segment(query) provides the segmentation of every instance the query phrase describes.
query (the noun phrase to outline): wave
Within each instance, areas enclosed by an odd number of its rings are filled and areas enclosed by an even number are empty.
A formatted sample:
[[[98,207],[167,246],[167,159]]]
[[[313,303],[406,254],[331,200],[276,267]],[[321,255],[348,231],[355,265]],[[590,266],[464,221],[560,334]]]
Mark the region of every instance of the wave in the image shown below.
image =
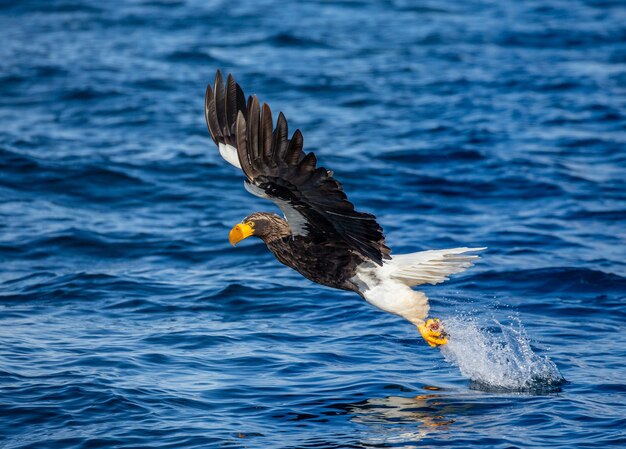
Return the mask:
[[[522,291],[527,291],[539,294],[576,293],[574,294],[590,293],[594,294],[618,293],[626,291],[626,278],[616,274],[587,268],[571,267],[549,267],[551,268],[528,269],[524,270],[490,271],[471,275],[471,288],[478,286],[486,290],[511,292]]]

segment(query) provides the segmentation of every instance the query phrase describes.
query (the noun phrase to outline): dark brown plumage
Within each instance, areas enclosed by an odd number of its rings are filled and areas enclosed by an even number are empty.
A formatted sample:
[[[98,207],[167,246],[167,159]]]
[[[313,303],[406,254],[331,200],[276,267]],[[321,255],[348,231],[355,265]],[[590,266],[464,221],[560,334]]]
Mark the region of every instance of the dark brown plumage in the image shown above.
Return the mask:
[[[224,87],[222,75],[218,70],[213,87],[207,86],[205,100],[205,117],[211,137],[231,164],[240,166],[246,177],[246,188],[253,194],[270,199],[280,207],[288,220],[283,219],[273,214],[264,214],[263,220],[279,234],[288,229],[290,234],[279,239],[271,238],[271,228],[265,237],[254,234],[262,238],[276,258],[315,282],[337,288],[352,289],[349,282],[358,264],[369,260],[381,266],[384,259],[389,259],[390,250],[385,244],[382,229],[373,215],[356,211],[332,173],[322,167],[317,167],[317,160],[313,152],[306,154],[303,150],[303,136],[298,129],[289,139],[287,120],[281,112],[274,127],[271,109],[267,104],[260,105],[256,96],[251,96],[245,101],[243,91],[230,74]],[[228,151],[236,152],[236,157]]]
[[[279,261],[297,271],[308,279],[320,284],[339,289],[355,291],[360,294],[358,289],[351,279],[355,274],[357,266],[366,260],[359,254],[354,252],[344,243],[323,238],[308,237],[310,238],[294,237],[287,221],[276,214],[264,212],[256,212],[246,217],[242,222],[253,224],[254,230],[253,236],[260,238]]]

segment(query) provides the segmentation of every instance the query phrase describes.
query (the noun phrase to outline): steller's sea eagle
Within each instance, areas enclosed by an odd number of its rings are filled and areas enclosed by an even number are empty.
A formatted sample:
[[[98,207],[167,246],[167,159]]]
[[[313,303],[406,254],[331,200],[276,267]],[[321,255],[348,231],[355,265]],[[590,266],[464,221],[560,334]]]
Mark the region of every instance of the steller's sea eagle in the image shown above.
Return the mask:
[[[224,86],[222,75],[218,69],[213,87],[207,86],[205,100],[205,118],[211,136],[224,160],[243,171],[245,188],[254,195],[272,200],[283,212],[284,218],[274,213],[254,212],[232,228],[229,234],[230,243],[234,245],[250,236],[259,237],[279,261],[316,283],[339,289],[354,291],[371,304],[383,310],[403,317],[415,325],[428,344],[433,347],[447,343],[447,335],[438,319],[428,319],[429,305],[426,295],[410,288],[422,284],[435,284],[448,280],[446,276],[466,270],[478,256],[467,253],[485,248],[459,248],[393,255],[385,242],[382,229],[373,215],[356,211],[331,171],[317,165],[316,155],[303,152],[303,136],[297,129],[289,139],[287,121],[281,111],[275,125],[269,105],[261,106],[256,96],[245,97],[241,88],[230,74]]]

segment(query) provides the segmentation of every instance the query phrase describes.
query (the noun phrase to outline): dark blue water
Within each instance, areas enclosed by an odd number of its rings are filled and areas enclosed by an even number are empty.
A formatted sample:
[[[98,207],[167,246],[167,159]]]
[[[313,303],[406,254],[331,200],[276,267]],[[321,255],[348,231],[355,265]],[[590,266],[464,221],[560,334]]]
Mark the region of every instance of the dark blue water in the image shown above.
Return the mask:
[[[618,447],[626,444],[626,7],[622,1],[395,1],[292,2],[144,1],[107,2],[43,1],[0,1],[0,446],[4,448],[200,448],[561,447]],[[220,158],[206,131],[203,114],[204,87],[219,67],[234,74],[247,93],[257,93],[305,134],[305,146],[336,174],[359,209],[377,214],[395,253],[460,246],[489,246],[478,265],[447,283],[427,289],[435,315],[448,320],[465,339],[445,353],[428,347],[411,324],[372,308],[355,295],[317,286],[277,263],[259,241],[246,241],[233,250],[226,239],[230,227],[255,210],[275,211],[274,206],[244,192],[241,175]],[[499,375],[502,383],[519,379],[543,363],[555,364],[567,383],[530,388],[499,388],[486,374]]]

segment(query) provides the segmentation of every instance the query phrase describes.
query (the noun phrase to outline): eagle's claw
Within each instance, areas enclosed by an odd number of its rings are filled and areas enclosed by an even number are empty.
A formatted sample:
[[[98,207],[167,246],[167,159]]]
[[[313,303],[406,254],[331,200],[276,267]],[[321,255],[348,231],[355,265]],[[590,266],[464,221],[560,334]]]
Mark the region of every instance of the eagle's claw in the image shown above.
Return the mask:
[[[439,319],[435,318],[436,319],[429,319],[424,323],[417,326],[420,333],[425,340],[431,347],[435,347],[446,344],[448,342],[447,335],[443,328],[443,326]]]

